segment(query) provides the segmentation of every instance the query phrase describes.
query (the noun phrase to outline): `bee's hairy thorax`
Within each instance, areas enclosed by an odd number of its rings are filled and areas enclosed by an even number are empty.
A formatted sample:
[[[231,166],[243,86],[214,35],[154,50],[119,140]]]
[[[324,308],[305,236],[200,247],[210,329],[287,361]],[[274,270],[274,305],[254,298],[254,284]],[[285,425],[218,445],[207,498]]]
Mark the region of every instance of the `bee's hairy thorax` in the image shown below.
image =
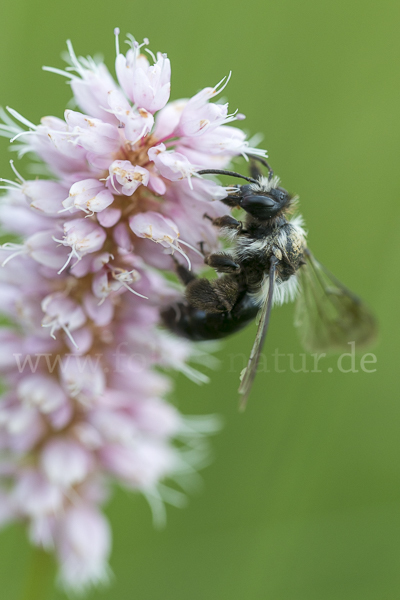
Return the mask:
[[[294,296],[297,286],[295,281],[289,282],[303,263],[303,254],[305,247],[305,234],[302,224],[302,217],[297,217],[289,222],[283,215],[271,223],[246,223],[245,230],[237,235],[235,248],[233,254],[241,267],[241,271],[246,279],[246,283],[250,293],[255,295],[257,302],[261,302],[265,294],[271,257],[274,256],[279,260],[276,271],[276,293],[279,303],[286,300],[281,297],[284,290],[278,291],[280,286],[288,290],[290,298]]]

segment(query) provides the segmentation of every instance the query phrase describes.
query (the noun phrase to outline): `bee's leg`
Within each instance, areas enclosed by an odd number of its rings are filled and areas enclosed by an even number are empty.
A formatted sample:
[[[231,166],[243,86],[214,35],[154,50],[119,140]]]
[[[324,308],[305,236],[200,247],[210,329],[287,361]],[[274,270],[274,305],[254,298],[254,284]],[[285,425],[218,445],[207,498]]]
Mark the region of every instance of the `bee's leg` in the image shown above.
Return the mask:
[[[240,270],[240,265],[235,262],[232,256],[227,253],[222,252],[220,253],[213,253],[206,256],[204,260],[205,264],[206,264],[213,268],[220,273],[238,273]]]
[[[202,217],[210,220],[214,226],[221,228],[236,230],[241,233],[243,226],[242,222],[237,220],[230,215],[225,215],[221,217],[214,218],[210,217],[206,212]]]
[[[250,169],[249,169],[251,177],[255,179],[259,179],[263,174],[260,168],[259,163],[258,165],[254,159],[250,159]]]
[[[186,298],[191,306],[209,313],[213,313],[230,312],[237,300],[239,292],[239,288],[237,282],[232,278],[228,276],[212,281],[202,278],[190,282],[186,289]]]
[[[232,193],[228,194],[225,198],[220,199],[220,203],[221,202],[231,208],[240,208],[240,201],[241,197],[239,188],[236,189]]]
[[[201,254],[205,257],[206,255],[206,251],[205,253],[204,246],[205,242],[203,241],[202,241],[198,242],[198,243]]]
[[[195,275],[190,271],[187,268],[187,267],[180,263],[174,258],[176,257],[172,257],[175,264],[175,270],[181,282],[186,286],[192,281],[197,279]]]
[[[268,172],[268,179],[271,180],[274,174],[273,170],[265,158],[258,156],[249,154],[250,162],[250,171],[251,175],[254,179],[258,179],[259,177],[263,175],[261,171],[257,165],[256,161],[260,163],[267,168]]]

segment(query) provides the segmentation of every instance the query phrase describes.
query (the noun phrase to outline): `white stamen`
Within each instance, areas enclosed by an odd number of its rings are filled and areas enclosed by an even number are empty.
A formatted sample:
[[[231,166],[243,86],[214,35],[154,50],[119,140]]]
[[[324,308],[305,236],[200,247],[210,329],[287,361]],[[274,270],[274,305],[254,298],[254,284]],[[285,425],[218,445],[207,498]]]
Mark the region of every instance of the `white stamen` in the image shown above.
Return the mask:
[[[15,128],[16,125],[15,124],[12,120],[7,114],[1,106],[0,109],[0,118],[9,126]]]
[[[139,274],[134,268],[132,271],[126,271],[121,269],[109,267],[112,273],[113,278],[119,282],[130,291],[136,295],[145,299],[149,298],[137,292],[132,288],[128,285],[127,281],[132,282],[141,278]],[[116,271],[120,271],[119,273]]]
[[[119,193],[119,192],[115,186],[114,179],[114,177],[110,175],[107,179],[110,179],[111,181],[112,186],[116,192],[118,195]]]
[[[200,384],[205,383],[209,383],[209,377],[186,364],[182,363],[183,364],[179,366],[179,370],[185,375],[192,381],[195,383]]]
[[[35,125],[15,110],[7,106],[6,108],[9,113],[16,119],[20,122],[24,124],[33,129],[35,129],[38,127]]]
[[[13,143],[15,140],[24,135],[36,134],[36,131],[23,131],[19,133],[12,138],[10,139],[10,143]]]
[[[180,239],[179,242],[179,243],[184,245],[188,247],[196,253],[203,258],[204,258],[203,254],[196,248],[194,247],[190,244]]]
[[[0,136],[10,138],[11,135],[21,131],[21,129],[16,127],[17,126],[11,127],[12,126],[2,125],[0,123]]]
[[[3,267],[11,260],[17,256],[24,254],[28,253],[27,252],[26,248],[22,247],[22,249],[15,252],[5,259],[1,265]],[[5,244],[1,247],[2,249],[6,247],[6,244]],[[18,247],[17,243],[13,246]]]
[[[24,145],[21,145],[11,148],[12,151],[16,151],[18,153],[17,155],[19,159],[20,159],[28,153],[31,152],[31,148],[29,148],[29,146]]]
[[[186,254],[179,246],[175,246],[172,244],[171,243],[171,248],[172,248],[182,255],[187,260],[188,264],[189,271],[191,271],[191,262],[189,258]]]
[[[5,190],[17,191],[16,190],[16,188],[9,186],[0,186],[0,189]]]
[[[50,337],[55,340],[56,338],[54,334],[57,324],[57,318],[56,318],[46,323],[42,323],[42,327],[45,328],[51,327],[50,333]]]
[[[119,38],[120,30],[117,26],[114,30],[115,40],[116,49],[116,53],[117,57],[120,53],[119,44]]]
[[[72,343],[76,349],[79,349],[78,345],[76,343],[71,333],[66,325],[61,325],[62,328]]]
[[[79,348],[74,339],[71,333],[66,325],[59,323],[58,319],[56,316],[53,320],[47,323],[42,323],[42,327],[45,328],[51,327],[50,333],[50,337],[56,341],[56,337],[54,333],[56,331],[57,327],[61,327],[68,337],[76,349],[80,349]]]
[[[67,40],[67,46],[69,55],[71,59],[72,65],[74,66],[76,71],[82,76],[83,74],[83,69],[80,63],[75,54],[72,44],[70,40]]]
[[[77,263],[74,264],[76,264],[81,260],[81,256],[77,253],[75,245],[73,245],[70,253],[68,256],[67,260],[63,267],[58,271],[58,275],[59,274],[67,267],[71,260],[74,255],[77,259]],[[60,245],[65,245],[64,240],[60,240],[52,236],[53,241],[57,242]]]
[[[169,504],[178,508],[184,507],[187,502],[185,494],[174,489],[159,483],[157,488],[160,490],[162,499]]]
[[[63,267],[58,271],[58,274],[61,274],[66,268],[70,262],[73,256],[74,256],[77,258],[77,262],[72,266],[75,266],[81,259],[81,258],[77,252],[75,246],[72,246],[72,249],[69,255],[68,256],[67,260]],[[57,241],[59,240],[54,240]]]
[[[220,94],[225,88],[228,84],[232,75],[232,71],[230,71],[228,77],[225,76],[221,81],[217,83],[217,84],[213,89],[214,95]],[[218,87],[222,84],[223,84],[221,88],[219,90]],[[224,82],[225,80],[225,83],[222,82]]]
[[[147,299],[149,298],[137,292],[126,283],[126,282],[119,280],[122,285],[134,294],[142,298]]]
[[[0,178],[0,182],[4,182],[16,187],[18,189],[19,189],[21,188],[21,184],[8,179]]]
[[[57,212],[58,214],[66,212],[71,211],[72,206],[70,207],[66,207],[68,208],[61,209],[58,211]],[[60,240],[55,240],[55,237],[54,239],[53,237],[54,241],[58,241]]]
[[[157,60],[154,54],[151,50],[146,48],[145,50],[152,58],[155,64],[157,61]]]
[[[54,73],[70,79],[79,79],[72,73],[68,72],[68,68],[65,70],[47,66],[42,66],[42,70]]]
[[[125,40],[125,43],[130,46],[130,47],[133,51],[134,55],[136,55],[136,49],[138,45],[138,44],[132,34],[128,33],[126,37],[127,37],[127,40]]]
[[[163,72],[167,57],[167,55],[166,53],[162,53],[162,59],[163,59],[161,68],[160,77],[160,82],[162,77]]]
[[[142,492],[149,505],[152,514],[153,524],[154,527],[159,529],[165,526],[166,522],[166,511],[164,503],[161,497],[155,487],[150,490],[142,490]]]
[[[14,162],[12,159],[8,162],[10,162],[10,165],[13,171],[17,177],[21,182],[22,183],[26,181],[19,173],[16,168],[14,164]]]
[[[72,259],[73,255],[73,254],[72,250],[68,256],[67,260],[64,265],[58,272],[58,274],[61,274],[67,267]]]

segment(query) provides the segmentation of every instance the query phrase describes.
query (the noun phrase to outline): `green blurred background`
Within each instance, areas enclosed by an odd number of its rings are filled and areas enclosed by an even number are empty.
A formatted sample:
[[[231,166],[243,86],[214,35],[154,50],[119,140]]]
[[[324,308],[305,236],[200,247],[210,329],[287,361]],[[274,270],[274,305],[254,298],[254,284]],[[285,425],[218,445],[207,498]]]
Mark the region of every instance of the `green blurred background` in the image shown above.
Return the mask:
[[[254,327],[230,339],[220,354],[221,369],[212,375],[212,384],[203,388],[177,377],[176,402],[184,413],[221,413],[226,428],[213,441],[215,460],[203,473],[204,486],[184,510],[168,509],[168,527],[160,532],[153,528],[148,507],[141,497],[118,491],[106,510],[113,526],[114,542],[111,564],[116,577],[110,589],[93,591],[89,598],[128,600],[240,600],[373,600],[400,597],[399,331],[398,322],[400,223],[398,168],[400,153],[400,5],[397,0],[322,1],[314,0],[249,0],[239,5],[224,0],[131,2],[33,1],[15,0],[2,6],[0,68],[2,105],[11,105],[35,123],[45,114],[61,115],[71,93],[63,78],[41,71],[42,64],[61,66],[60,54],[70,37],[78,54],[104,53],[108,67],[113,68],[114,50],[113,28],[118,25],[123,35],[131,31],[137,38],[150,37],[151,49],[169,52],[173,70],[172,98],[190,96],[204,86],[213,85],[232,69],[233,76],[226,92],[232,110],[237,107],[248,116],[243,126],[252,133],[263,131],[271,162],[288,189],[299,194],[309,233],[309,244],[319,259],[372,306],[380,320],[380,340],[376,347],[376,373],[341,373],[336,367],[336,356],[320,361],[322,373],[290,373],[287,357],[280,361],[286,373],[260,373],[247,412],[237,413],[238,365],[231,369],[230,354],[249,352],[254,336]],[[10,527],[0,534],[0,594],[5,600],[19,599],[31,552],[22,528]],[[266,352],[293,353],[299,369],[301,348],[293,326],[293,305],[274,310]],[[7,142],[0,142],[1,176],[9,177]],[[63,599],[61,592],[49,590],[47,600]]]

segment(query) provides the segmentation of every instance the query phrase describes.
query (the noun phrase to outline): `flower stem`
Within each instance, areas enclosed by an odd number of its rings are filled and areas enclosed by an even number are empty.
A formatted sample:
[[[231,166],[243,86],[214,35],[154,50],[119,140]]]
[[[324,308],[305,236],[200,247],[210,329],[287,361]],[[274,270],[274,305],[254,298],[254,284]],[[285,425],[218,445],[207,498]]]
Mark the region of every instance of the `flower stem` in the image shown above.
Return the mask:
[[[34,548],[32,554],[30,562],[28,574],[21,600],[46,600],[49,591],[50,581],[53,575],[53,562],[51,556],[43,550],[39,548]]]

